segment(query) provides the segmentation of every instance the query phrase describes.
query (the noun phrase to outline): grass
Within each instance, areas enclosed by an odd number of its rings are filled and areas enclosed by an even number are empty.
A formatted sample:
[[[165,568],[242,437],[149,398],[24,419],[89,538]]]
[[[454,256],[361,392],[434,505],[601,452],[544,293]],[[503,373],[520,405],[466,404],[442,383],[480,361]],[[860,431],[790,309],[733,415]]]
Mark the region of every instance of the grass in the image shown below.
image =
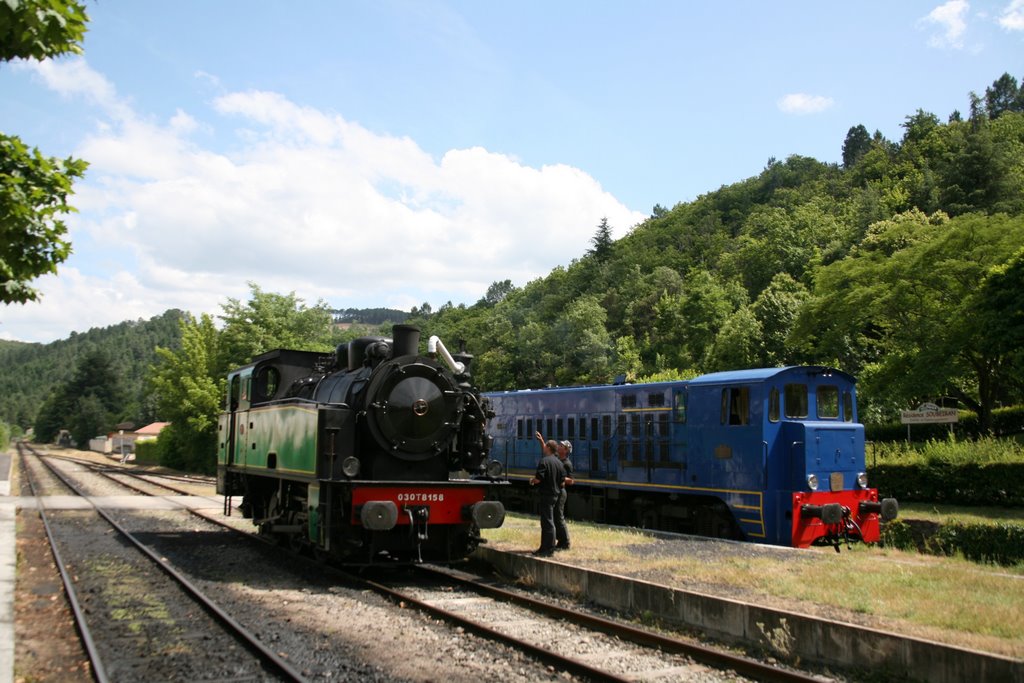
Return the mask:
[[[744,595],[748,599],[813,613],[816,605],[848,610],[851,619],[924,637],[1019,657],[1024,656],[1024,565],[1001,567],[981,565],[956,557],[933,557],[887,548],[860,545],[838,554],[827,548],[779,553],[726,555],[709,562],[707,556],[682,552],[657,552],[666,545],[641,531],[612,529],[581,522],[569,522],[574,546],[570,556],[556,558],[609,573],[638,576],[675,587],[728,596]],[[540,533],[536,517],[509,514],[503,528],[484,531],[491,546],[508,551],[529,551],[536,547]]]
[[[979,506],[961,506],[945,504],[923,503],[906,503],[900,502],[900,517],[906,519],[945,523],[956,521],[979,524],[996,524],[1001,523],[1024,524],[1024,508],[989,507]]]

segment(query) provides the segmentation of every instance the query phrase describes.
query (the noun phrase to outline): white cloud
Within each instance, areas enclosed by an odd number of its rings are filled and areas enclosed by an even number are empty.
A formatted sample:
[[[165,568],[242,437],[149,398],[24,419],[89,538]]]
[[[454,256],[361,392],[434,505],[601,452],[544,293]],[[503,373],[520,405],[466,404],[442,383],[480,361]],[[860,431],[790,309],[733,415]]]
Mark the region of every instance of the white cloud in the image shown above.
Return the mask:
[[[999,20],[999,24],[1004,28],[1008,30],[1024,30],[1024,0],[1012,0],[1004,10],[1002,15]]]
[[[418,303],[472,302],[481,297],[492,281],[510,278],[520,286],[583,253],[603,216],[620,235],[646,216],[626,208],[585,172],[562,164],[533,168],[482,148],[452,149],[436,160],[410,139],[379,134],[334,114],[295,104],[280,94],[264,92],[229,93],[215,100],[212,113],[177,111],[168,122],[147,121],[118,97],[113,87],[82,60],[46,64],[46,83],[72,95],[89,98],[107,117],[81,144],[75,154],[90,161],[89,173],[73,200],[80,212],[71,221],[76,253],[56,278],[41,279],[42,303],[7,308],[0,319],[0,337],[47,342],[71,331],[159,314],[172,306],[196,313],[216,312],[227,297],[245,297],[249,280],[268,291],[293,292],[310,303],[323,299],[339,306],[390,306],[406,309]],[[204,147],[191,137],[198,130],[230,152]],[[105,278],[90,254],[103,254],[113,265]],[[70,84],[76,79],[97,85],[98,91],[86,91]],[[216,139],[228,126],[234,126],[230,141]]]
[[[937,7],[919,21],[919,24],[932,25],[937,26],[940,32],[932,35],[928,41],[928,46],[936,48],[945,48],[962,49],[964,45],[963,38],[967,28],[966,16],[970,6],[966,0],[950,0],[944,4]]]
[[[824,111],[830,108],[834,105],[834,100],[830,97],[800,93],[788,94],[778,100],[777,105],[780,110],[786,113],[801,115],[814,114]]]

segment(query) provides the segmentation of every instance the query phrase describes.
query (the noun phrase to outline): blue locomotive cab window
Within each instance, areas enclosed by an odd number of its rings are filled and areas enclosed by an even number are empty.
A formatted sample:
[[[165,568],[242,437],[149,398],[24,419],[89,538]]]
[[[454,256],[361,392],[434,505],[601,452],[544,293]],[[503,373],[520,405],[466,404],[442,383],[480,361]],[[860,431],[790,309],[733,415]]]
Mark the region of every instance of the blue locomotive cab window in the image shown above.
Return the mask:
[[[819,419],[837,419],[839,416],[839,394],[838,387],[831,385],[823,385],[818,387],[816,404],[817,408],[817,415]]]
[[[780,393],[778,388],[774,387],[770,390],[769,397],[768,417],[770,422],[778,422],[780,418]]]
[[[784,399],[784,413],[786,418],[795,419],[800,419],[808,417],[808,387],[804,384],[788,384],[785,386]]]
[[[733,387],[722,389],[721,414],[721,421],[722,425],[740,426],[750,424],[749,387]]]
[[[852,393],[848,391],[844,391],[843,396],[843,418],[845,422],[854,422],[854,415],[853,398]]]
[[[674,419],[677,424],[686,424],[687,416],[687,398],[688,394],[682,391],[676,391],[674,394]]]

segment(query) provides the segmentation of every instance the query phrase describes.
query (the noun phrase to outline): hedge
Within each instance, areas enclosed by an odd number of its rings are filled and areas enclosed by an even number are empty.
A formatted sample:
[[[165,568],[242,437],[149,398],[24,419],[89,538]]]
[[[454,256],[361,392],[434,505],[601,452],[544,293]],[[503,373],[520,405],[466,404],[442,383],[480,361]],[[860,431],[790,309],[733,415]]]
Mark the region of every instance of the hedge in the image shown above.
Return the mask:
[[[1024,561],[1024,525],[1004,523],[991,524],[969,523],[954,521],[939,525],[932,523],[921,525],[911,523],[905,520],[896,520],[883,525],[882,536],[883,543],[897,548],[948,556],[959,554],[972,561],[989,562],[1005,565],[1011,565]]]
[[[951,431],[958,438],[974,438],[982,436],[977,416],[974,412],[961,410],[959,414],[959,422],[951,424],[918,424],[910,425],[910,438],[914,441],[923,441],[947,438]],[[1024,405],[993,410],[991,429],[994,436],[1007,436],[1024,432]],[[895,423],[865,425],[865,436],[870,441],[899,441],[907,439],[907,424]]]
[[[158,440],[150,440],[146,441],[137,441],[135,445],[135,460],[136,464],[151,464],[156,465],[160,464],[160,449]]]
[[[884,497],[894,497],[898,500],[969,505],[1004,506],[1024,506],[1024,463],[966,463],[960,464],[930,463],[901,465],[885,464],[868,467],[869,481]]]

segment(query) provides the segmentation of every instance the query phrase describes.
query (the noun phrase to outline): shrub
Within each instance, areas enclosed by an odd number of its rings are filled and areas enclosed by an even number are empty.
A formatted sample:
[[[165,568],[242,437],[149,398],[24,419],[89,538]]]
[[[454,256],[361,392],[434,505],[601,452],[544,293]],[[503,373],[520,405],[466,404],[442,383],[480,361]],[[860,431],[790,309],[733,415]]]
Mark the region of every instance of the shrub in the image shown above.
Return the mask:
[[[991,524],[961,522],[954,520],[943,524],[931,523],[916,523],[905,520],[895,520],[884,525],[882,529],[882,544],[904,550],[915,550],[932,554],[950,556],[960,554],[972,561],[1011,565],[1024,562],[1024,525],[1003,522]]]

